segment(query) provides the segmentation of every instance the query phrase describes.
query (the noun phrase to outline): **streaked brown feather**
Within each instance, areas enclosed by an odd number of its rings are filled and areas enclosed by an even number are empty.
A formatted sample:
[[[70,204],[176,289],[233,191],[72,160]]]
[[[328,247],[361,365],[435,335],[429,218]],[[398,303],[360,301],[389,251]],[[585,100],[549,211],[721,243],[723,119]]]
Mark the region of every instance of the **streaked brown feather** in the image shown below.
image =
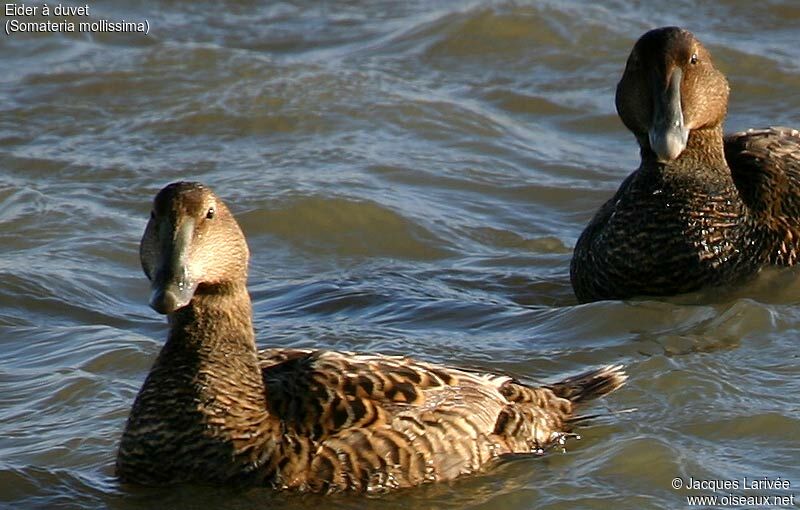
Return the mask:
[[[553,444],[571,428],[576,404],[612,392],[627,379],[621,367],[609,367],[544,387],[526,386],[507,376],[448,367],[403,357],[301,349],[268,349],[257,353],[252,325],[250,300],[246,289],[246,250],[243,235],[222,202],[202,185],[181,183],[172,185],[156,197],[156,213],[146,231],[142,250],[143,264],[154,279],[154,292],[169,315],[171,332],[135,402],[118,452],[117,473],[122,480],[147,485],[198,482],[221,484],[264,484],[280,489],[320,492],[375,492],[451,479],[480,470],[499,456],[536,451]],[[198,288],[186,306],[169,309],[178,300],[163,297],[163,288],[174,289],[174,279],[182,279]],[[188,238],[174,234],[188,217],[202,234],[193,236],[189,247],[172,245]],[[198,267],[206,268],[213,259],[214,284],[204,280]],[[203,220],[210,202],[216,207],[215,220]],[[223,242],[227,248],[221,252],[215,242]],[[245,257],[229,262],[231,256]]]

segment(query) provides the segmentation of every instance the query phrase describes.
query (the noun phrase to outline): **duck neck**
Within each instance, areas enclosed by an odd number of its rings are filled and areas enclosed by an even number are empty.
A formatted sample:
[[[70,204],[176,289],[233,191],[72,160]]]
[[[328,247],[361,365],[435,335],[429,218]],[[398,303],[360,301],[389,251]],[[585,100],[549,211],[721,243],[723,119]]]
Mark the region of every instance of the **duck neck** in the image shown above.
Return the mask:
[[[729,173],[724,153],[723,129],[721,123],[714,126],[701,129],[692,130],[689,135],[686,149],[695,161],[702,161],[716,169],[724,169],[725,173]]]
[[[647,143],[641,146],[641,155],[643,168],[659,169],[662,173],[680,175],[704,180],[708,179],[728,181],[732,184],[732,177],[725,158],[722,124],[700,129],[691,130],[684,150],[676,160],[664,163],[659,161]]]
[[[226,359],[233,359],[250,366],[246,373],[257,372],[257,352],[252,321],[252,306],[245,284],[236,283],[223,286],[199,287],[188,305],[169,315],[170,334],[161,354],[169,353],[176,355],[196,356],[201,363],[226,363]]]
[[[184,479],[194,481],[224,482],[262,474],[275,448],[273,421],[267,411],[266,394],[257,353],[252,322],[251,304],[246,286],[243,282],[223,287],[198,288],[190,304],[169,316],[170,330],[169,336],[135,402],[125,436],[132,435],[131,445],[144,446],[148,451],[138,471],[144,471],[151,481]],[[185,444],[163,445],[163,438],[186,437]],[[124,436],[120,456],[126,447]]]

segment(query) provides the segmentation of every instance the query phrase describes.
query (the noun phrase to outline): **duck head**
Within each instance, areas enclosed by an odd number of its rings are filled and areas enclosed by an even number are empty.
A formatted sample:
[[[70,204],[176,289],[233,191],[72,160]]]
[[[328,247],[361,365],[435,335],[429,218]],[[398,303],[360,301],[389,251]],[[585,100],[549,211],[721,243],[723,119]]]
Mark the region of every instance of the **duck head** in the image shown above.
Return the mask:
[[[627,128],[635,134],[641,147],[652,151],[659,161],[666,162],[677,159],[686,147],[690,132],[694,130],[715,127],[722,123],[726,114],[729,91],[728,83],[724,75],[714,67],[710,54],[691,32],[675,27],[665,27],[648,31],[637,41],[627,61],[625,70],[617,88],[616,103],[618,114]]]
[[[249,252],[244,236],[235,219],[223,202],[207,187],[199,183],[177,182],[164,187],[154,199],[153,208],[140,245],[140,257],[143,269],[151,284],[150,306],[159,313],[169,314],[189,304],[196,292],[213,292],[232,284],[246,283]]]

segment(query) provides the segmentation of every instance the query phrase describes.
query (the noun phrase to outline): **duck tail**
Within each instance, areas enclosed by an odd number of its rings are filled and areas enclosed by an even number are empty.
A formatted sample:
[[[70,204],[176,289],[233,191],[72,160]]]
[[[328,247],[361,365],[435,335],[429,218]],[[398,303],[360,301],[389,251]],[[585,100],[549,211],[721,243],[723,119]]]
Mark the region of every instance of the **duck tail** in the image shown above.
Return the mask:
[[[575,403],[580,403],[599,398],[612,392],[624,385],[628,377],[622,365],[610,365],[599,369],[586,372],[563,380],[557,383],[546,386],[559,397],[567,399]]]

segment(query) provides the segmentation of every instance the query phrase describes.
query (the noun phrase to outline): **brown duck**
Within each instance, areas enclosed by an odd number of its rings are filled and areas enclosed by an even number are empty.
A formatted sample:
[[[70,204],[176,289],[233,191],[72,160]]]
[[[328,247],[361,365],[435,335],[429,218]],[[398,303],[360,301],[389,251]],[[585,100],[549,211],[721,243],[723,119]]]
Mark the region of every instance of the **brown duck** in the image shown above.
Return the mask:
[[[183,482],[265,485],[280,489],[322,492],[346,491],[373,492],[451,479],[480,470],[492,460],[508,454],[538,452],[559,443],[581,417],[575,415],[576,405],[614,391],[627,379],[620,366],[610,366],[542,387],[527,386],[507,376],[458,369],[399,357],[314,350],[280,349],[257,351],[252,323],[251,303],[247,288],[248,248],[241,229],[225,204],[202,184],[181,182],[169,185],[158,193],[140,247],[141,264],[152,285],[151,307],[169,318],[170,333],[133,405],[119,449],[116,468],[121,481],[147,485],[165,485]]]
[[[795,265],[800,247],[800,132],[785,128],[772,128],[742,132],[723,137],[723,122],[726,114],[729,88],[725,76],[715,68],[708,50],[689,32],[673,26],[649,31],[638,40],[629,57],[616,94],[617,111],[626,127],[635,134],[640,147],[641,165],[626,179],[612,198],[601,207],[577,241],[571,265],[571,280],[577,298],[583,302],[605,299],[620,299],[643,295],[674,295],[710,286],[734,283],[753,275],[766,265]]]

